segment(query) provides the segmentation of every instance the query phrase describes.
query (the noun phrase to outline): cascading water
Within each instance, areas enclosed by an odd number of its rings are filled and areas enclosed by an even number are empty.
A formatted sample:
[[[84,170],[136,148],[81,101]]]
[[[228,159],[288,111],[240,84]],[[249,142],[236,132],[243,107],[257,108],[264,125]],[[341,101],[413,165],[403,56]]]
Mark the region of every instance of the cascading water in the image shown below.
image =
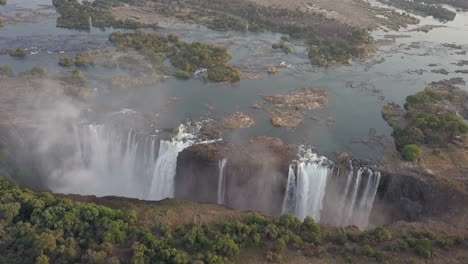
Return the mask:
[[[220,204],[224,204],[225,194],[226,183],[224,171],[225,165],[226,167],[227,159],[225,158],[220,161],[219,162],[219,175],[218,180],[217,199],[217,203]]]
[[[287,183],[286,188],[285,195],[282,206],[282,213],[295,213],[296,201],[296,177],[293,165],[290,165],[289,167]]]
[[[348,175],[347,176],[346,185],[343,190],[344,194],[341,198],[340,210],[339,210],[336,224],[342,226],[351,225],[355,225],[361,228],[366,228],[368,225],[368,221],[373,205],[379,184],[381,176],[380,172],[375,172],[370,169],[365,167],[361,167],[356,171],[351,167]]]
[[[283,203],[283,213],[289,212],[294,214],[301,219],[303,219],[307,216],[311,216],[315,221],[319,221],[322,208],[322,203],[325,193],[327,178],[330,172],[330,163],[324,156],[319,156],[308,149],[301,147],[300,150],[300,158],[295,165],[295,172],[291,166],[289,172],[285,196]]]
[[[170,198],[174,197],[175,187],[175,181],[177,161],[178,154],[186,148],[192,145],[196,142],[196,135],[200,128],[198,124],[192,127],[181,124],[178,129],[178,132],[176,136],[170,140],[161,140],[160,145],[159,154],[153,172],[153,176],[150,184],[151,188],[147,199],[152,200],[160,200],[166,198]]]
[[[118,195],[139,198],[143,198],[147,182],[150,178],[150,172],[144,168],[154,167],[155,161],[155,137],[151,136],[143,137],[137,137],[136,133],[130,130],[126,134],[117,132],[102,125],[92,124],[74,128],[74,149],[75,153],[72,159],[65,160],[61,169],[55,169],[52,173],[57,180],[58,184],[52,187],[56,192],[87,194],[91,194],[100,196],[109,195]]]
[[[349,172],[346,175],[346,181],[340,181],[340,167],[333,169],[333,164],[324,157],[318,155],[307,149],[299,148],[299,160],[290,165],[287,180],[285,193],[282,205],[282,213],[292,213],[302,220],[307,216],[311,216],[316,221],[321,221],[322,210],[326,210],[326,221],[340,226],[355,225],[361,228],[366,228],[368,225],[369,218],[380,181],[380,172],[374,171],[366,167],[354,167],[350,160]],[[336,183],[339,187],[338,197],[335,192],[326,193],[327,185],[329,181],[333,187]],[[325,209],[323,204],[326,197],[329,201]]]

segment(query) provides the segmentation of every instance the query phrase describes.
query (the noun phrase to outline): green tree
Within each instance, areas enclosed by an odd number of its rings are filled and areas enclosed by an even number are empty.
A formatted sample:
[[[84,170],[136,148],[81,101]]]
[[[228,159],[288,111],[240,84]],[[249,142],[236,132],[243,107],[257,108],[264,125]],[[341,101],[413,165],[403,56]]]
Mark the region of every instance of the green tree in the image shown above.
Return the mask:
[[[410,161],[415,161],[419,159],[421,154],[420,148],[416,145],[415,144],[411,144],[405,146],[402,151],[402,156],[405,160]]]

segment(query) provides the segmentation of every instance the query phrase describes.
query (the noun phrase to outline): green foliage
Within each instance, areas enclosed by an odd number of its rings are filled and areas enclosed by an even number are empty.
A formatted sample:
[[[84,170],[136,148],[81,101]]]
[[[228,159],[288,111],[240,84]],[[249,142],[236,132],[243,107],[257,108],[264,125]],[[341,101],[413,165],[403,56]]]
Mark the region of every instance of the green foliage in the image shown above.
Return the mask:
[[[371,233],[375,241],[380,242],[387,241],[392,239],[392,235],[388,229],[382,226],[380,226],[371,231]]]
[[[414,247],[417,254],[421,256],[426,258],[430,258],[432,256],[432,252],[429,239],[425,238],[423,239],[419,239],[415,241],[415,243]]]
[[[300,227],[301,233],[300,231],[301,236],[304,240],[304,241],[315,244],[319,244],[321,239],[321,231],[320,226],[316,223],[314,221],[311,217],[307,216],[304,220]]]
[[[228,30],[251,31],[256,32],[266,30],[287,34],[292,37],[305,39],[310,48],[309,55],[313,64],[327,65],[332,62],[345,62],[349,59],[362,54],[361,46],[369,42],[370,36],[367,31],[330,19],[325,18],[322,14],[295,9],[283,8],[248,3],[238,0],[226,1],[196,0],[160,0],[155,2],[155,11],[165,16],[173,16],[187,22],[207,25],[212,28],[219,30]],[[283,49],[286,53],[291,51],[285,45]],[[284,37],[282,41],[289,41]],[[315,49],[316,45],[320,48]]]
[[[24,79],[41,78],[45,77],[47,74],[47,73],[46,69],[40,66],[36,66],[31,69],[20,73],[19,76]]]
[[[143,55],[152,63],[161,63],[164,59],[169,58],[172,65],[181,70],[176,73],[176,77],[185,78],[198,69],[206,68],[208,71],[207,79],[218,82],[235,82],[240,80],[240,71],[226,64],[231,58],[227,51],[223,48],[208,44],[204,44],[199,42],[187,43],[182,41],[175,35],[168,35],[152,34],[141,31],[137,31],[134,33],[125,33],[115,32],[110,35],[109,40],[120,47],[125,48],[133,48],[138,51]]]
[[[65,67],[73,66],[75,63],[74,59],[68,56],[60,56],[59,59],[59,65]]]
[[[468,124],[461,119],[457,114],[444,108],[440,103],[451,104],[460,100],[455,94],[449,91],[426,88],[425,90],[416,94],[407,97],[405,107],[407,111],[406,117],[410,123],[404,128],[396,126],[393,134],[397,148],[401,150],[405,145],[420,144],[427,144],[444,147],[449,143],[454,136],[463,135],[468,133]]]
[[[420,157],[421,153],[420,149],[417,145],[413,144],[409,144],[411,145],[406,145],[402,150],[402,157],[407,161],[417,161]]]
[[[272,45],[272,48],[275,49],[280,49],[285,53],[287,54],[291,52],[292,51],[289,45],[283,42],[279,42],[281,43],[276,43]]]
[[[22,57],[26,56],[27,53],[25,49],[22,48],[18,48],[18,49],[10,51],[10,56],[17,57]]]
[[[301,224],[301,221],[295,216],[291,214],[287,213],[280,216],[279,220],[279,224],[284,227],[291,230],[298,230]]]
[[[138,219],[135,211],[123,211],[88,203],[81,203],[55,197],[48,193],[36,193],[26,189],[22,189],[8,180],[0,178],[0,263],[95,263],[116,264],[120,263],[143,264],[155,263],[178,264],[199,263],[226,264],[245,247],[253,246],[266,251],[265,259],[270,262],[282,262],[281,253],[289,249],[300,249],[307,256],[320,256],[320,250],[332,242],[344,245],[344,254],[355,254],[359,252],[380,262],[384,260],[379,248],[383,242],[386,250],[397,252],[411,247],[415,254],[425,257],[432,257],[431,243],[444,248],[456,246],[463,242],[463,237],[440,239],[432,232],[413,230],[404,232],[399,240],[391,241],[391,233],[383,226],[364,232],[345,233],[341,229],[334,235],[323,235],[327,243],[321,243],[321,228],[312,218],[306,217],[303,222],[288,213],[276,220],[251,212],[242,220],[223,222],[214,225],[200,224],[202,225],[188,224],[179,226],[174,229],[164,220],[151,232],[145,227],[138,224]],[[330,248],[341,249],[333,244]],[[355,242],[361,243],[356,247]]]
[[[176,78],[185,80],[189,79],[191,75],[190,74],[189,72],[181,70],[178,70],[175,74],[175,76]]]
[[[91,29],[91,23],[93,27],[104,28],[109,27],[126,29],[147,28],[153,28],[157,25],[151,25],[143,24],[137,21],[129,19],[115,19],[111,12],[111,8],[117,6],[122,5],[122,0],[98,0],[92,1],[64,0],[53,0],[52,2],[60,16],[57,19],[57,27],[80,29]]]

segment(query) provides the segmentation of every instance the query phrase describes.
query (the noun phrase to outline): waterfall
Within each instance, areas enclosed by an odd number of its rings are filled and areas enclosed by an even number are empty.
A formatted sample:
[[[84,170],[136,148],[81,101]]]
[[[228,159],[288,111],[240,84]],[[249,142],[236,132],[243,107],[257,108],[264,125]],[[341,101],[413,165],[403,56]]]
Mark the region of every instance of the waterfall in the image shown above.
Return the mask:
[[[225,181],[224,169],[226,165],[227,161],[227,159],[225,158],[220,161],[219,162],[219,175],[218,180],[217,199],[217,203],[220,204],[224,204],[225,197],[226,179]]]
[[[170,140],[161,140],[160,143],[159,154],[153,172],[153,176],[150,185],[150,192],[147,199],[152,200],[160,200],[174,197],[175,187],[175,180],[178,154],[186,148],[192,145],[196,142],[196,133],[199,129],[199,126],[191,127],[180,124],[177,135]]]
[[[355,225],[361,228],[365,228],[368,226],[368,222],[380,181],[381,176],[380,172],[375,172],[368,168],[364,167],[359,167],[356,173],[353,167],[351,166],[350,171],[347,176],[346,184],[343,190],[344,193],[340,200],[339,211],[338,210],[335,223],[342,226],[351,225]]]
[[[137,137],[137,133],[131,130],[126,133],[121,133],[102,125],[91,124],[77,127],[74,127],[72,144],[74,153],[72,158],[63,157],[63,163],[60,168],[54,168],[51,173],[52,177],[56,178],[55,186],[50,186],[54,191],[68,193],[91,194],[100,196],[109,195],[118,195],[137,198],[144,198],[145,187],[150,178],[150,172],[143,168],[154,166],[155,162],[155,139],[153,136],[141,137]]]
[[[364,169],[363,168],[359,168],[357,172],[357,174],[355,180],[353,184],[353,189],[351,197],[350,203],[347,208],[347,215],[344,221],[344,225],[346,223],[349,223],[354,212],[354,208],[356,201],[358,192],[360,185],[362,174],[364,171]]]
[[[296,201],[295,196],[296,190],[296,178],[294,170],[293,165],[290,165],[289,168],[287,182],[284,198],[282,206],[282,214],[287,213],[295,213],[295,205]]]
[[[285,195],[283,200],[282,211],[285,213],[289,212],[294,214],[301,219],[303,219],[307,216],[311,216],[315,221],[319,221],[322,208],[322,203],[325,193],[327,178],[330,172],[330,169],[327,163],[329,162],[326,158],[313,153],[309,150],[301,149],[300,159],[296,165],[296,172],[290,165]]]

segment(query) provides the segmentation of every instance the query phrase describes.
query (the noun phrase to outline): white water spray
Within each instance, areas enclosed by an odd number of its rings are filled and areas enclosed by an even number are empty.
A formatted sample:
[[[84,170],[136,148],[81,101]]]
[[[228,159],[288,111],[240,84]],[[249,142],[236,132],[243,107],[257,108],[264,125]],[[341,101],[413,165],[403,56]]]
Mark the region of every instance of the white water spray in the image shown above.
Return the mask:
[[[196,133],[200,130],[198,125],[191,127],[181,124],[178,129],[178,132],[176,136],[170,140],[161,140],[160,143],[159,154],[153,172],[153,176],[150,184],[151,188],[147,199],[152,200],[161,200],[167,198],[173,198],[175,191],[175,180],[178,154],[186,148],[192,145],[196,142]]]
[[[224,204],[225,200],[225,194],[226,182],[224,170],[227,162],[227,159],[225,158],[220,161],[219,162],[219,175],[218,180],[217,199],[217,203],[220,204]]]
[[[85,194],[102,196],[109,195],[117,195],[138,198],[144,198],[144,187],[150,178],[149,171],[141,169],[147,167],[154,167],[155,161],[155,138],[150,136],[138,138],[136,133],[131,130],[125,134],[117,132],[102,125],[96,125],[92,124],[79,127],[75,127],[73,135],[75,153],[72,159],[65,160],[62,168],[56,169],[51,174],[57,179],[56,186],[51,186],[56,192]]]
[[[283,201],[283,213],[290,212],[294,214],[301,219],[303,219],[307,216],[311,216],[315,221],[319,221],[322,208],[322,203],[325,193],[327,178],[330,172],[329,162],[324,156],[319,156],[308,149],[301,147],[300,150],[300,160],[297,162],[295,174],[291,166],[289,170],[288,181],[286,189],[285,197]]]

